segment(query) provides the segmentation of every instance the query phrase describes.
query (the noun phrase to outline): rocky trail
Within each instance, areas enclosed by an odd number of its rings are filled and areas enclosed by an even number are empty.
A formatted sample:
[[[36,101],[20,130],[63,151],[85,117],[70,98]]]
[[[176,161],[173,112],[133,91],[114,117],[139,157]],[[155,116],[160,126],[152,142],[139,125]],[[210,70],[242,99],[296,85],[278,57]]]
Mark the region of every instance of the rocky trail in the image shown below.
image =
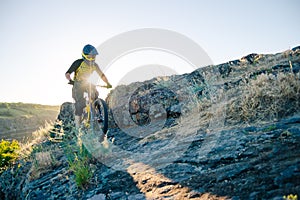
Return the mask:
[[[0,199],[88,199],[92,200],[125,199],[208,199],[283,199],[283,195],[299,195],[300,187],[300,92],[300,47],[273,55],[251,54],[238,60],[219,65],[200,68],[189,74],[167,77],[160,77],[141,83],[134,83],[128,86],[119,86],[108,96],[107,101],[111,109],[110,124],[107,141],[99,142],[97,133],[80,134],[74,129],[72,103],[64,103],[58,121],[51,133],[63,135],[63,139],[58,141],[44,140],[32,155],[33,159],[21,160],[19,164],[1,174]],[[79,153],[78,149],[72,147],[78,143],[77,138],[91,156],[87,165],[91,175],[87,183],[79,187],[76,183],[76,174],[70,167],[68,152]],[[48,155],[50,162],[44,162]]]

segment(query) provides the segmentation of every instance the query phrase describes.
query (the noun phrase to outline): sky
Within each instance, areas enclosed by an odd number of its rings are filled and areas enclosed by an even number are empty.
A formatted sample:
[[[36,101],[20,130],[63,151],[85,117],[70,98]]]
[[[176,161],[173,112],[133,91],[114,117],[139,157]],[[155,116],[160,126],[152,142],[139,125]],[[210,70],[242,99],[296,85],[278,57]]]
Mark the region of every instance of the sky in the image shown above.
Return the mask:
[[[75,60],[81,58],[81,52],[84,44],[91,44],[97,47],[107,43],[111,39],[129,32],[142,29],[168,30],[171,37],[178,33],[201,47],[214,64],[219,64],[240,58],[251,53],[277,53],[300,45],[300,0],[247,0],[243,1],[237,0],[134,0],[87,0],[83,1],[75,0],[0,0],[0,61],[0,102],[14,102],[35,103],[51,105],[59,105],[66,101],[73,101],[71,95],[71,88],[64,76],[66,71]],[[142,48],[142,50],[126,52],[110,63],[110,67],[100,66],[114,87],[119,84],[121,79],[133,69],[142,66],[148,69],[153,65],[162,66],[174,66],[175,71],[179,74],[192,71],[193,67],[180,57],[180,53]],[[161,68],[156,69],[151,71],[159,71],[158,75],[169,75]],[[119,44],[114,44],[109,47],[117,50]],[[105,52],[99,56],[110,57]],[[151,38],[151,33],[143,37]],[[134,39],[130,39],[129,43],[135,43]]]

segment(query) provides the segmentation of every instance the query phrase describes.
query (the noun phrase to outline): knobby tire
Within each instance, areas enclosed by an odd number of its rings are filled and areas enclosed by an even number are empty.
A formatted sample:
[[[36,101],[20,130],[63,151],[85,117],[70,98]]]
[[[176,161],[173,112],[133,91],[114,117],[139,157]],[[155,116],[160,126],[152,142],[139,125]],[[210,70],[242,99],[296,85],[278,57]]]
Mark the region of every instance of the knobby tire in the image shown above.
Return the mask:
[[[99,119],[96,120],[94,125],[95,125],[99,128],[101,128],[104,134],[106,134],[108,129],[108,107],[106,103],[103,99],[99,98],[95,100],[93,104],[94,106],[93,105],[94,110],[93,111],[96,118],[100,117],[99,115],[101,114],[101,120]]]

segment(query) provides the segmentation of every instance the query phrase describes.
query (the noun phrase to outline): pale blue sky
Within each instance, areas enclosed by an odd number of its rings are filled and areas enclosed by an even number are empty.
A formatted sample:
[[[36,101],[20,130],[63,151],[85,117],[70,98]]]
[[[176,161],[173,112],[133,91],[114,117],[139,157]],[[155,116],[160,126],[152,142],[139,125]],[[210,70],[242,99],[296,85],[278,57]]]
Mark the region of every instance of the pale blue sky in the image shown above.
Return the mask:
[[[215,64],[237,59],[250,53],[276,53],[300,45],[300,0],[251,0],[247,1],[235,0],[189,0],[185,1],[179,0],[112,0],[108,1],[96,0],[77,1],[73,0],[0,0],[0,58],[1,62],[0,85],[0,102],[25,102],[47,104],[60,104],[66,101],[71,101],[71,86],[67,85],[64,74],[74,60],[81,57],[81,51],[83,46],[88,43],[98,46],[112,37],[127,31],[144,28],[155,28],[171,30],[186,36],[198,44],[204,49]],[[113,80],[111,73],[109,79]],[[117,83],[112,81],[113,86]]]

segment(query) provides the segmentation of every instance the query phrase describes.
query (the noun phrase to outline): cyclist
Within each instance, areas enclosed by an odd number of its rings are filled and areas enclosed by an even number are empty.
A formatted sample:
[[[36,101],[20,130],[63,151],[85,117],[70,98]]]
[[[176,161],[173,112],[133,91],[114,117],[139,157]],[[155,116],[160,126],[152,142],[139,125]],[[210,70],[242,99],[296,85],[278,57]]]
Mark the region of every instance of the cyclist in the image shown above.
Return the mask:
[[[89,44],[84,46],[82,53],[82,58],[75,61],[72,64],[65,74],[66,79],[69,80],[69,84],[73,84],[72,92],[72,96],[75,101],[75,123],[76,127],[79,127],[81,120],[82,113],[85,106],[84,92],[88,92],[90,85],[88,80],[92,73],[96,72],[107,85],[107,89],[112,87],[105,75],[100,69],[96,62],[95,63],[95,58],[98,53],[95,47]],[[94,85],[92,89],[92,98],[96,99],[98,97],[98,93]],[[74,80],[72,80],[71,75],[74,71]]]

